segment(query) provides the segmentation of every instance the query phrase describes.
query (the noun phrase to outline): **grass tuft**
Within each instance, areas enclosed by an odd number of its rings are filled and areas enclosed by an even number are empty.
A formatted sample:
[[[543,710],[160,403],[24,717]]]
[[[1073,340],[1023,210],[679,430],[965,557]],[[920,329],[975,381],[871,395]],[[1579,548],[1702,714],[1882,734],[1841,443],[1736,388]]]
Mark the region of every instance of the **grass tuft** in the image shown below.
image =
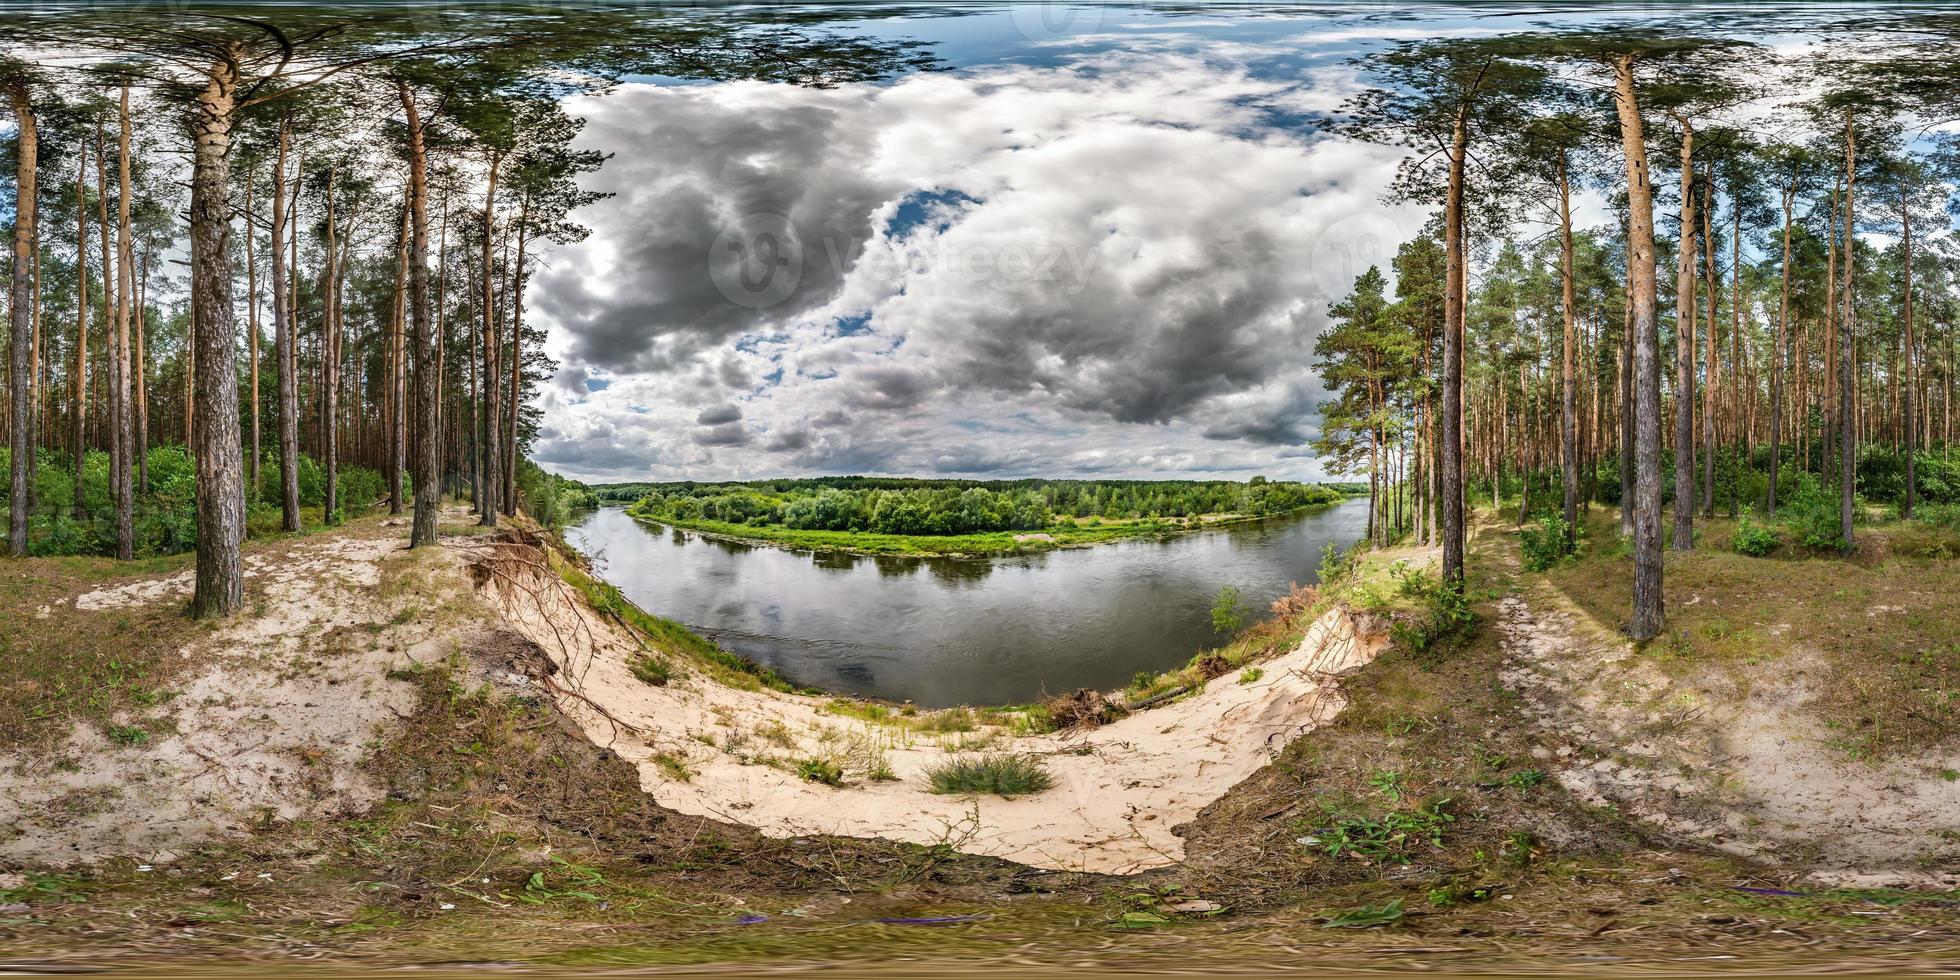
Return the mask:
[[[1006,797],[1040,792],[1053,786],[1054,780],[1040,760],[1032,756],[1015,754],[988,754],[951,759],[929,770],[927,774],[932,793],[961,795],[988,794]]]

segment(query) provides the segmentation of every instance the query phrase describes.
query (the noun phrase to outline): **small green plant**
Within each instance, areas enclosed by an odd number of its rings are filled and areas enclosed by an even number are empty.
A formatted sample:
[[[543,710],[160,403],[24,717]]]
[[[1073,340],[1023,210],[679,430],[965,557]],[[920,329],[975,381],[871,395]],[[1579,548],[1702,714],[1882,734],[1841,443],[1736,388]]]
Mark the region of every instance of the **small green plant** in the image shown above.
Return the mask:
[[[819,758],[807,758],[795,761],[795,770],[802,779],[836,787],[842,783],[843,773],[841,766],[831,760]]]
[[[1362,906],[1332,915],[1323,923],[1323,928],[1367,928],[1388,925],[1402,918],[1404,914],[1403,901],[1398,898],[1380,906]]]
[[[1255,683],[1263,677],[1263,669],[1256,667],[1247,667],[1241,671],[1237,682],[1242,685],[1247,685]]]
[[[1546,773],[1536,769],[1523,769],[1508,775],[1504,781],[1504,785],[1518,789],[1529,789],[1540,785],[1546,778]]]
[[[1368,785],[1392,800],[1399,801],[1403,798],[1402,776],[1399,772],[1392,770],[1377,770],[1367,778]]]
[[[653,756],[653,760],[668,777],[679,782],[687,782],[691,780],[693,772],[687,765],[683,756],[672,752],[662,752]]]
[[[1731,540],[1732,548],[1738,553],[1753,557],[1765,557],[1781,544],[1781,535],[1775,528],[1755,523],[1748,515],[1743,515],[1740,519]]]
[[[127,746],[137,746],[149,743],[151,735],[148,731],[138,726],[115,726],[108,729],[107,733],[109,738],[116,743]]]
[[[1220,589],[1211,608],[1212,623],[1216,632],[1234,634],[1243,628],[1244,612],[1241,602],[1241,593],[1235,586],[1227,585]]]
[[[1424,573],[1402,579],[1401,591],[1418,599],[1417,608],[1391,623],[1390,636],[1395,644],[1425,659],[1433,659],[1433,653],[1438,647],[1467,635],[1477,619],[1469,601],[1459,583],[1446,583]]]
[[[1375,863],[1409,864],[1413,847],[1424,844],[1440,848],[1446,826],[1456,819],[1448,810],[1451,800],[1446,798],[1417,809],[1389,811],[1380,818],[1350,817],[1335,821],[1332,826],[1322,831],[1318,840],[1331,856],[1347,855]]]
[[[1541,572],[1563,563],[1576,553],[1576,538],[1572,528],[1559,513],[1548,513],[1541,517],[1536,528],[1527,527],[1520,531],[1524,570],[1531,572]]]
[[[679,676],[679,672],[668,658],[658,655],[645,655],[636,658],[629,663],[629,668],[634,676],[642,682],[655,687],[664,687]]]
[[[1055,783],[1044,765],[1036,757],[1020,754],[988,754],[977,756],[955,757],[930,769],[926,775],[933,793],[965,795],[989,794],[1007,797],[1038,792],[1049,788]]]

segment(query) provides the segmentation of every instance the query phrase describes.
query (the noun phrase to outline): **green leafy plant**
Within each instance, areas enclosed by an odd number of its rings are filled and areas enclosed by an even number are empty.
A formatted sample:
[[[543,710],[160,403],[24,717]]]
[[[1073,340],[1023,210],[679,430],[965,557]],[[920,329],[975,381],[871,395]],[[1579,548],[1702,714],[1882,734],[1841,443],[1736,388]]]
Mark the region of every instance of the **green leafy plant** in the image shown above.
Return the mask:
[[[841,785],[843,778],[843,770],[835,761],[819,758],[807,758],[796,761],[795,766],[797,774],[804,780],[835,786]]]
[[[1539,518],[1537,528],[1525,527],[1520,534],[1524,570],[1532,572],[1541,572],[1565,562],[1576,553],[1576,542],[1572,528],[1559,513],[1547,513]]]
[[[629,669],[638,680],[655,687],[664,687],[681,674],[667,657],[657,655],[643,655],[629,662]]]
[[[1756,523],[1747,515],[1743,515],[1740,519],[1731,540],[1732,548],[1738,553],[1754,557],[1765,557],[1781,544],[1781,535],[1776,529]]]
[[[1323,924],[1323,928],[1367,928],[1388,925],[1402,918],[1404,914],[1402,899],[1396,899],[1380,906],[1365,905],[1338,913],[1327,918]]]
[[[1263,669],[1256,667],[1247,667],[1241,671],[1237,682],[1242,685],[1247,685],[1258,682],[1263,676]]]

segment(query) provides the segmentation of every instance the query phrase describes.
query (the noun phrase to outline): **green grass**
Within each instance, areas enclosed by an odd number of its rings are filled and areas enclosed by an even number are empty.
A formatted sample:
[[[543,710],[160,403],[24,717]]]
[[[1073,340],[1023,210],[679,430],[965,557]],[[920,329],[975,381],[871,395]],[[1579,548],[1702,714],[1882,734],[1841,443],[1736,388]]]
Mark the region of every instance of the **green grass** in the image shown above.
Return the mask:
[[[1035,793],[1050,788],[1054,781],[1044,765],[1033,756],[1012,754],[988,754],[984,755],[953,758],[930,769],[927,774],[932,792],[939,794],[974,795],[989,794],[1005,797]]]

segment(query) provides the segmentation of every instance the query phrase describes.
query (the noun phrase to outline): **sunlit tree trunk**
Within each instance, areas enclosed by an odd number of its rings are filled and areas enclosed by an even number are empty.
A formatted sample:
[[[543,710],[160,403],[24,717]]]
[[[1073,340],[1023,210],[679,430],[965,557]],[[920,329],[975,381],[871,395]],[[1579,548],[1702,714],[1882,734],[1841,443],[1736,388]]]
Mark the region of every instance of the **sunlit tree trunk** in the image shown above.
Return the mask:
[[[1695,244],[1696,210],[1693,192],[1693,128],[1684,115],[1673,113],[1682,130],[1680,154],[1681,210],[1676,289],[1677,341],[1674,444],[1675,456],[1674,520],[1672,546],[1675,550],[1690,550],[1693,545],[1693,525],[1695,505],[1694,430],[1695,399]]]
[[[1453,127],[1444,218],[1445,231],[1444,334],[1442,340],[1442,438],[1439,459],[1442,483],[1442,581],[1460,589],[1464,580],[1465,522],[1461,431],[1466,268],[1464,253],[1464,179],[1469,136],[1465,111],[1459,111]]]
[[[1620,124],[1628,190],[1628,271],[1634,340],[1636,462],[1633,608],[1628,630],[1634,639],[1643,641],[1658,635],[1665,621],[1661,537],[1660,366],[1652,205],[1645,139],[1633,78],[1633,55],[1627,54],[1615,59],[1615,104]]]
[[[229,242],[231,207],[228,183],[237,80],[234,56],[216,60],[196,97],[190,219],[193,313],[193,345],[197,352],[196,395],[203,408],[196,418],[193,449],[196,466],[196,573],[192,612],[199,618],[233,615],[243,604],[241,553],[245,519],[234,350],[236,342],[230,291]]]
[[[270,241],[272,310],[275,336],[275,356],[279,362],[278,384],[282,530],[296,533],[301,527],[298,481],[299,425],[297,342],[292,305],[287,280],[285,239],[289,232],[286,174],[292,131],[290,119],[281,119],[273,180],[273,206]]]
[[[500,345],[494,295],[496,276],[494,258],[495,198],[498,173],[502,159],[502,150],[493,150],[490,157],[482,229],[482,278],[484,425],[484,471],[481,492],[483,500],[481,525],[496,526],[501,503],[501,419],[500,404],[501,372],[499,362]]]
[[[440,353],[430,318],[427,262],[428,244],[428,206],[427,157],[422,120],[411,89],[405,82],[398,87],[407,121],[410,170],[409,199],[411,217],[409,304],[415,358],[414,507],[410,547],[432,546],[437,543],[437,510],[440,494],[437,451],[437,414],[436,361]]]
[[[16,122],[16,202],[9,292],[10,360],[10,406],[14,423],[10,436],[10,480],[8,546],[9,554],[22,557],[28,553],[29,501],[35,455],[31,425],[26,422],[35,410],[29,377],[38,371],[31,355],[38,346],[30,277],[37,249],[38,141],[37,121],[28,86],[17,78],[6,82],[7,97]]]
[[[1793,208],[1796,186],[1794,175],[1789,183],[1782,188],[1783,234],[1780,307],[1771,368],[1770,389],[1770,452],[1765,512],[1768,517],[1774,518],[1776,512],[1783,416],[1784,373],[1787,356],[1790,303]]]

